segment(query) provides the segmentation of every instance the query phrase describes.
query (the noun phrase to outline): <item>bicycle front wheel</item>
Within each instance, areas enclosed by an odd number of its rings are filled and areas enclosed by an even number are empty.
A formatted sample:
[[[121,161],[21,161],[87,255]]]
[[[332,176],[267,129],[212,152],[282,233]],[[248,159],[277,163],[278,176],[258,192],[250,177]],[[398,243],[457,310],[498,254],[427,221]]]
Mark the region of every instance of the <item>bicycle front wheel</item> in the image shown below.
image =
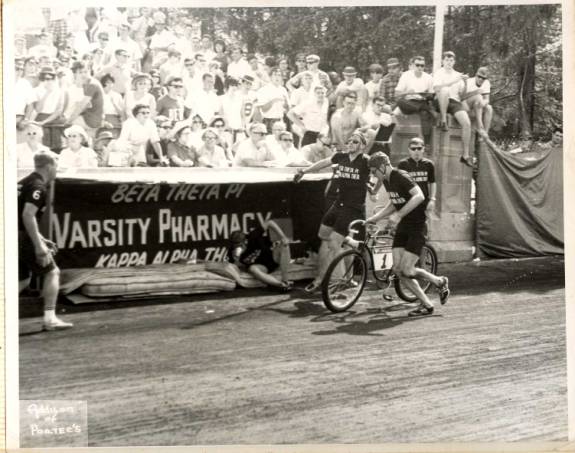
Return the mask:
[[[429,245],[424,245],[421,252],[420,257],[415,266],[416,267],[425,270],[430,273],[435,274],[437,270],[437,257],[435,252]],[[395,290],[400,298],[408,302],[415,302],[418,298],[412,291],[408,289],[402,281],[395,275],[394,282]],[[431,286],[431,282],[422,278],[417,278],[416,280],[424,292],[427,292]]]
[[[329,265],[322,283],[322,296],[324,304],[329,310],[335,313],[342,312],[349,309],[357,302],[363,291],[367,279],[368,265],[363,255],[358,250],[353,249],[345,251],[337,256]]]

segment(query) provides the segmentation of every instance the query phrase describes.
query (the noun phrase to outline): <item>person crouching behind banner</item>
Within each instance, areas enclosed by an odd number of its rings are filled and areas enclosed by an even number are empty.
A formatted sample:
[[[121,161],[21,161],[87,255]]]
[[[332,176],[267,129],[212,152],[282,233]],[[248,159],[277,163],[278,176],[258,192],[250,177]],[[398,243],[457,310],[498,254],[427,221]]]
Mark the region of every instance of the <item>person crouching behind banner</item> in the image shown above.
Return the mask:
[[[228,251],[228,261],[248,271],[256,278],[267,285],[286,291],[292,290],[293,282],[289,281],[288,271],[291,258],[289,240],[276,222],[270,220],[263,227],[258,225],[247,233],[237,230],[230,233],[230,245]],[[282,280],[271,275],[279,266]],[[272,232],[279,237],[279,241],[273,242],[269,236]]]
[[[38,276],[43,277],[42,294],[44,301],[44,318],[43,329],[49,331],[70,328],[73,324],[63,321],[56,316],[56,305],[60,282],[60,273],[53,256],[56,252],[56,247],[54,243],[43,237],[39,230],[39,223],[46,205],[47,186],[55,180],[59,156],[49,151],[37,153],[34,157],[35,171],[23,179],[18,184],[18,214],[19,280],[19,293],[29,286],[31,272]]]

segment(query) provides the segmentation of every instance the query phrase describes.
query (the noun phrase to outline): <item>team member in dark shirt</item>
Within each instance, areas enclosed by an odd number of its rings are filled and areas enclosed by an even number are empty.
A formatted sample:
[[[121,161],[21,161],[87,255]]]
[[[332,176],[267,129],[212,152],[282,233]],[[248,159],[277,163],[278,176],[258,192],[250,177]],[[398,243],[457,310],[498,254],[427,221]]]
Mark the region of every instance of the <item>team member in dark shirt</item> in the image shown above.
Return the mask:
[[[391,165],[389,157],[382,152],[378,152],[371,156],[368,166],[373,170],[374,176],[381,180],[390,198],[390,203],[384,208],[369,218],[367,222],[374,223],[383,218],[388,217],[388,226],[396,230],[392,247],[393,264],[395,273],[418,298],[422,305],[408,314],[412,316],[430,315],[434,312],[434,307],[427,295],[423,291],[415,278],[424,278],[439,288],[441,304],[445,304],[450,294],[447,277],[438,277],[422,269],[415,267],[426,239],[427,229],[426,224],[425,197],[421,189],[409,176],[405,171],[394,169]]]
[[[435,164],[430,160],[423,157],[424,149],[424,140],[418,137],[413,137],[409,143],[409,151],[410,157],[400,161],[397,168],[406,171],[414,182],[416,182],[421,189],[425,198],[423,203],[428,213],[435,209],[436,192],[435,171]]]
[[[289,240],[275,221],[269,220],[263,227],[258,225],[246,234],[241,231],[235,231],[231,233],[230,238],[231,245],[228,249],[228,262],[244,267],[259,280],[271,286],[287,291],[292,290],[293,282],[289,281],[289,266],[291,258],[289,244]],[[271,274],[280,267],[282,281]],[[270,232],[274,233],[279,239],[276,243],[272,242]]]
[[[299,182],[304,174],[320,170],[334,164],[337,166],[334,182],[337,189],[337,198],[325,215],[322,220],[318,235],[322,242],[319,252],[318,274],[312,283],[306,287],[306,292],[314,292],[319,288],[328,265],[331,260],[341,249],[343,241],[348,231],[349,224],[354,220],[365,218],[365,201],[370,173],[368,165],[369,157],[364,153],[367,142],[366,138],[360,131],[356,131],[351,134],[346,144],[345,152],[337,153],[330,157],[317,162],[306,169],[300,169],[294,178],[294,182]]]
[[[20,292],[30,284],[30,272],[43,277],[44,281],[42,291],[44,302],[44,330],[53,330],[69,328],[73,325],[56,317],[56,304],[59,288],[59,270],[54,260],[53,255],[56,250],[55,244],[42,236],[38,225],[46,206],[47,186],[55,179],[57,166],[57,155],[50,152],[42,152],[34,156],[35,171],[20,181],[18,187],[19,285]]]

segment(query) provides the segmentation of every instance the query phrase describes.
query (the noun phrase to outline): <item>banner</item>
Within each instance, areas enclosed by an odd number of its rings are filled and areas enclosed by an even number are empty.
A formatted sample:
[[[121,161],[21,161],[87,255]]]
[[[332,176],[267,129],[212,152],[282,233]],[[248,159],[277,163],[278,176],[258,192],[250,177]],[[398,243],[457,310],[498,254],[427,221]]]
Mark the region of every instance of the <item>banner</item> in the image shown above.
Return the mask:
[[[480,149],[477,188],[477,224],[478,244],[481,252],[489,256],[501,258],[564,254],[563,207],[563,154],[561,149],[553,149],[543,152],[542,156],[526,158],[495,149],[490,149],[483,145]]]
[[[231,232],[238,230],[246,231],[251,227],[271,219],[291,219],[294,239],[309,241],[316,237],[322,213],[323,191],[326,181],[308,181],[297,185],[284,181],[270,182],[214,184],[117,182],[71,179],[63,178],[55,182],[53,212],[51,216],[51,237],[59,249],[57,260],[60,268],[93,267],[121,267],[175,262],[181,259],[220,261],[226,259],[228,240]]]

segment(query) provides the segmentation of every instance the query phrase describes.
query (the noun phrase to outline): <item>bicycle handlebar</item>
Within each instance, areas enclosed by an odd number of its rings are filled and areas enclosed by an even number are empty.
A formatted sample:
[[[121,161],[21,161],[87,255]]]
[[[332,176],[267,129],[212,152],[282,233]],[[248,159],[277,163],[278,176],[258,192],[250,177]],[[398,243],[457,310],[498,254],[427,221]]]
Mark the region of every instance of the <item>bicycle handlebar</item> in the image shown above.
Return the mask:
[[[372,237],[376,235],[380,230],[379,225],[372,223],[368,223],[364,220],[358,219],[351,222],[348,227],[348,234],[352,240],[354,236],[360,232],[357,229],[353,228],[357,225],[366,225],[366,232],[368,237]]]

